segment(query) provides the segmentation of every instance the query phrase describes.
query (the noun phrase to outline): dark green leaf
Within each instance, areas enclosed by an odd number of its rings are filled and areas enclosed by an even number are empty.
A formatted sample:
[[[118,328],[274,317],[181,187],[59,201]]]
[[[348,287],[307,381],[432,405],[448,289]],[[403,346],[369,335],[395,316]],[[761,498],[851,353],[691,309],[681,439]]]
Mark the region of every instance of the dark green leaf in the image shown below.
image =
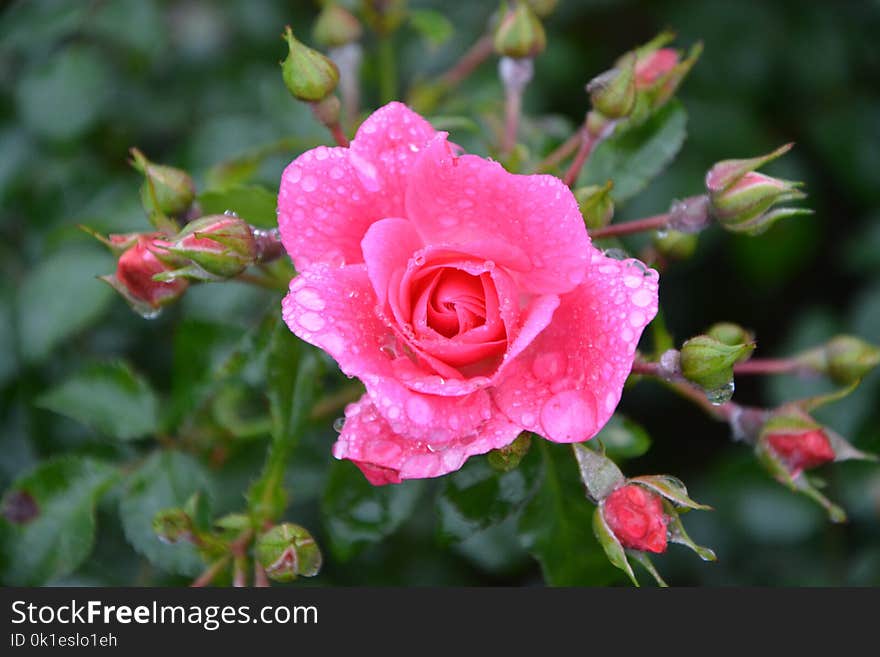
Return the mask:
[[[469,538],[473,533],[501,522],[518,511],[533,495],[540,479],[541,459],[537,449],[532,449],[523,459],[518,467],[508,472],[501,473],[492,468],[484,457],[470,458],[459,471],[443,478],[437,501],[441,534],[445,537],[461,540]]]
[[[133,547],[155,565],[169,572],[192,576],[198,574],[202,567],[202,561],[194,547],[190,544],[180,543],[170,545],[162,543],[153,530],[152,521],[157,512],[174,507],[183,507],[195,492],[209,490],[208,474],[202,464],[190,456],[174,450],[163,450],[156,452],[128,477],[127,485],[120,502],[119,510],[126,537]]]
[[[619,414],[614,414],[596,437],[605,448],[607,455],[613,459],[624,459],[635,458],[646,453],[651,446],[651,439],[645,430],[637,423]]]
[[[123,440],[135,439],[155,433],[157,429],[157,402],[155,394],[146,380],[136,373],[126,363],[115,362],[93,365],[43,394],[37,401],[38,405],[76,420],[95,429],[105,435]]]
[[[88,557],[93,547],[95,531],[95,505],[100,495],[112,485],[118,475],[117,469],[98,460],[76,457],[65,457],[39,465],[34,471],[17,480],[6,494],[3,501],[3,516],[0,520],[0,547],[3,581],[11,585],[38,585],[70,574]]]
[[[103,312],[114,295],[107,285],[95,279],[96,275],[109,273],[113,267],[112,256],[93,248],[78,248],[59,252],[44,260],[26,275],[19,289],[18,306],[19,336],[23,357],[30,362],[43,359],[55,345],[74,333],[86,327]]]
[[[645,121],[636,126],[620,126],[617,133],[597,146],[579,179],[579,186],[590,184],[604,184],[608,179],[613,181],[612,195],[616,203],[622,203],[639,192],[670,163],[682,146],[686,135],[687,113],[677,100],[672,100]]]
[[[331,466],[321,505],[325,526],[330,538],[331,551],[341,560],[348,559],[361,549],[390,535],[410,516],[423,489],[423,480],[409,480],[399,484],[376,486],[370,484],[356,466],[349,461],[336,461]]]
[[[519,537],[522,544],[540,562],[546,583],[555,586],[596,585],[613,581],[616,575],[594,537],[591,529],[593,506],[586,498],[574,457],[569,446],[549,444],[545,441],[537,441],[537,447],[542,455],[544,470],[542,483],[537,493],[523,510],[519,524]]]
[[[220,189],[208,190],[199,195],[197,199],[205,215],[214,214],[222,214],[231,210],[244,220],[256,226],[265,227],[273,227],[277,225],[276,207],[277,203],[277,194],[266,188],[258,185],[235,185]]]

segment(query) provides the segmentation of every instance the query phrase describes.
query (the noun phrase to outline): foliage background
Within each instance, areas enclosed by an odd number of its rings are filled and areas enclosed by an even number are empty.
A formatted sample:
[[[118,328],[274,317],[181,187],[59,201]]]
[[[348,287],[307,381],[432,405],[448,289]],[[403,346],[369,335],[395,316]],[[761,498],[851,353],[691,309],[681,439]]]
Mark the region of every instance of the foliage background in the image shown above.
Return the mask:
[[[153,159],[188,168],[201,183],[212,165],[263,143],[289,138],[296,147],[265,161],[257,179],[275,190],[282,166],[298,152],[326,138],[305,108],[288,97],[277,64],[286,51],[278,35],[286,22],[306,37],[316,10],[311,3],[274,0],[235,2],[132,0],[73,2],[36,1],[11,3],[0,14],[0,440],[0,490],[45,458],[66,454],[88,455],[128,464],[97,504],[95,550],[73,573],[57,564],[32,577],[22,571],[5,522],[0,527],[0,579],[6,582],[113,585],[186,583],[194,568],[189,554],[144,559],[128,543],[151,540],[122,531],[119,510],[145,514],[155,496],[167,501],[181,482],[203,479],[217,513],[241,508],[241,494],[262,465],[266,433],[230,435],[221,417],[200,418],[197,435],[184,442],[194,457],[179,456],[180,436],[162,435],[160,415],[173,408],[277,297],[236,283],[192,288],[180,305],[152,322],[138,318],[93,276],[112,271],[113,259],[74,226],[84,222],[106,233],[145,229],[136,174],[126,165],[127,149],[136,144]],[[781,2],[564,0],[547,22],[549,49],[536,61],[536,78],[527,91],[526,111],[557,139],[581,120],[587,104],[582,85],[626,50],[670,26],[685,45],[703,38],[707,50],[679,94],[689,113],[688,140],[674,166],[619,212],[624,219],[663,211],[671,198],[700,192],[703,172],[716,160],[762,153],[788,140],[798,146],[773,172],[806,181],[814,216],[782,222],[760,238],[734,237],[713,229],[702,234],[697,256],[665,273],[660,297],[668,321],[679,341],[724,318],[756,330],[761,355],[784,355],[841,331],[880,341],[880,97],[879,8],[876,2]],[[695,498],[718,509],[684,519],[694,539],[716,549],[721,561],[705,565],[684,549],[673,548],[656,562],[668,581],[678,584],[880,585],[880,472],[870,465],[840,464],[827,469],[830,491],[850,511],[851,523],[832,527],[818,507],[780,487],[759,469],[747,448],[730,443],[725,429],[659,388],[643,383],[626,394],[623,410],[648,428],[654,445],[647,454],[623,464],[629,474],[672,472],[686,481]],[[330,464],[331,419],[312,425],[297,447],[287,478],[295,500],[287,515],[315,532],[328,560],[314,584],[540,584],[542,571],[522,547],[511,518],[461,541],[442,536],[439,517],[461,535],[470,529],[449,519],[436,493],[451,483],[432,481],[377,494],[363,486],[348,464]],[[119,365],[111,369],[137,402],[125,409],[137,426],[121,439],[113,427],[90,428],[47,409],[46,393],[89,367],[110,361],[129,363],[136,376]],[[496,2],[414,2],[412,6],[441,8],[457,29],[444,45],[432,48],[406,25],[395,37],[403,80],[443,70],[481,31]],[[875,372],[852,397],[820,411],[818,416],[863,449],[880,450],[880,372]],[[501,91],[492,64],[486,64],[442,112],[482,117],[500,110]],[[600,555],[588,527],[575,526],[573,544],[558,546],[579,568],[567,581],[623,582]],[[780,379],[738,381],[739,400],[773,404],[816,388],[817,383]],[[257,358],[226,392],[251,401],[262,377]],[[544,448],[532,452],[520,481],[506,481],[501,497],[532,483],[541,455],[551,463],[558,454]],[[365,105],[376,106],[376,63],[368,41]],[[483,133],[451,130],[455,139],[475,152],[488,153]],[[99,377],[87,380],[85,399],[103,395],[107,365]],[[59,517],[71,519],[76,509],[60,510]]]

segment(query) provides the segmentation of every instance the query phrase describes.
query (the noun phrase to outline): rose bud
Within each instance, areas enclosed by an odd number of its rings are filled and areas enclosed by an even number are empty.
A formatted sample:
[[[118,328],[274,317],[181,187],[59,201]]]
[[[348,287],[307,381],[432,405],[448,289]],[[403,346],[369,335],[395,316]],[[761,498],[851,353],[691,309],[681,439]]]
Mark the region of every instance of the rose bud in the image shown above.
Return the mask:
[[[521,58],[532,58],[541,53],[546,45],[546,36],[542,24],[528,4],[521,0],[517,0],[515,7],[507,11],[497,27],[494,37],[494,46],[496,53],[502,56],[516,59]]]
[[[289,582],[300,576],[312,577],[318,574],[322,564],[322,555],[312,536],[304,527],[291,523],[283,523],[273,527],[258,537],[255,548],[257,559],[271,579],[282,582]]]
[[[767,435],[766,439],[771,447],[790,467],[794,476],[802,470],[811,469],[834,460],[835,454],[828,438],[821,428],[805,430],[795,433],[771,433]]]
[[[705,334],[727,345],[732,346],[754,342],[755,337],[753,333],[747,330],[741,326],[731,322],[718,322],[710,327]]]
[[[137,235],[131,246],[119,256],[115,275],[100,277],[127,300],[134,310],[147,317],[154,317],[160,309],[182,296],[188,286],[188,282],[181,278],[168,281],[155,280],[156,276],[172,271],[181,264],[175,256],[166,250],[172,244],[165,240],[162,233]],[[129,240],[129,236],[117,236],[111,235],[109,239],[111,243],[123,237]]]
[[[144,175],[146,179],[140,191],[143,207],[149,211],[152,209],[166,215],[176,216],[184,213],[191,205],[195,197],[195,185],[192,178],[184,171],[173,167],[156,164],[150,161],[136,147],[130,150],[133,158],[131,162],[132,166]]]
[[[543,18],[551,14],[556,8],[558,4],[558,0],[526,0],[529,6],[538,17]]]
[[[593,230],[607,226],[613,217],[614,211],[614,204],[610,194],[613,184],[610,180],[603,186],[593,185],[582,187],[573,191],[588,230]]]
[[[488,453],[487,458],[490,466],[497,471],[502,472],[507,472],[517,468],[530,449],[531,443],[531,435],[527,432],[523,432],[510,444],[504,447],[493,450]]]
[[[755,348],[754,342],[730,345],[707,335],[699,335],[686,341],[680,351],[680,362],[681,372],[685,379],[705,389],[713,402],[727,401],[733,390],[733,366],[738,362],[746,360]]]
[[[636,58],[633,53],[628,53],[618,63],[616,67],[596,77],[587,84],[586,90],[590,97],[593,107],[604,116],[610,119],[621,119],[630,115],[635,105],[636,96],[635,75],[635,64]]]
[[[668,520],[659,495],[637,484],[627,484],[613,491],[602,503],[602,512],[607,526],[625,548],[661,553],[667,549],[667,528]]]
[[[211,215],[191,222],[176,238],[168,250],[172,253],[192,261],[208,273],[221,278],[230,278],[237,275],[254,262],[257,252],[257,246],[250,226],[238,217],[226,215]]]
[[[363,32],[361,24],[353,14],[339,4],[333,3],[327,3],[321,11],[313,27],[313,38],[318,45],[328,48],[337,48],[359,40]]]
[[[318,102],[329,96],[335,89],[339,80],[339,71],[335,64],[328,58],[317,51],[310,48],[295,38],[291,28],[287,26],[282,36],[288,43],[289,53],[286,59],[281,63],[284,82],[291,94],[298,100],[309,102]]]
[[[388,35],[397,29],[407,16],[407,0],[363,0],[360,4],[363,17],[369,26],[380,35]]]
[[[698,240],[698,235],[691,233],[686,233],[675,230],[668,230],[656,233],[652,241],[654,248],[664,257],[674,260],[683,260],[692,256],[696,249]]]
[[[854,336],[842,335],[835,337],[824,346],[825,367],[822,371],[826,372],[834,382],[844,385],[849,385],[861,379],[880,363],[880,348]]]
[[[636,55],[634,78],[636,94],[636,106],[631,114],[636,118],[643,118],[651,111],[664,105],[674,94],[701,54],[703,45],[699,42],[692,47],[686,58],[682,59],[682,53],[675,49],[664,47],[676,37],[672,32],[662,32],[649,42],[637,48],[632,52]],[[623,62],[623,57],[617,63]]]
[[[767,155],[749,159],[723,161],[714,165],[707,174],[706,183],[712,215],[724,228],[730,231],[755,235],[765,231],[779,219],[812,212],[804,208],[780,208],[771,211],[772,207],[780,203],[805,198],[805,194],[797,189],[801,184],[772,177],[753,171],[759,167],[775,159],[790,150],[792,144],[787,144]]]
[[[191,519],[187,513],[181,508],[171,508],[158,512],[154,517],[152,523],[153,530],[161,541],[172,544],[182,540],[191,540],[193,537],[193,528]]]
[[[637,59],[635,66],[635,81],[638,89],[644,89],[650,87],[661,78],[666,75],[678,64],[680,57],[678,50],[667,48],[661,48],[645,55]]]

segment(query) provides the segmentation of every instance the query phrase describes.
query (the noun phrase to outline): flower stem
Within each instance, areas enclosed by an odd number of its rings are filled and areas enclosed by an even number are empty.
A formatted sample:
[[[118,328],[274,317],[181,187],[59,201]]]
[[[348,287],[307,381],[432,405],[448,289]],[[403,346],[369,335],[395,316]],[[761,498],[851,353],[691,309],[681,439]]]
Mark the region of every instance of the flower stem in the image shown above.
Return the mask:
[[[379,45],[379,56],[380,94],[382,99],[382,103],[385,104],[395,100],[397,91],[397,72],[392,37],[390,34],[380,36]]]
[[[580,142],[578,151],[572,163],[563,178],[563,182],[570,187],[576,183],[579,175],[597,142],[584,125],[579,132],[580,136]]]
[[[501,148],[502,155],[508,155],[512,152],[516,145],[520,117],[522,105],[522,94],[521,90],[509,89],[505,95],[505,126]]]
[[[215,561],[200,575],[192,582],[190,586],[195,588],[204,587],[211,583],[227,565],[231,558],[229,554]]]
[[[763,359],[758,358],[735,364],[733,368],[734,374],[741,375],[763,375],[793,373],[803,369],[803,364],[795,359]],[[655,362],[635,361],[632,368],[632,373],[645,375],[662,377],[663,373],[659,364]]]
[[[338,121],[327,126],[335,142],[341,147],[349,147],[349,141]]]
[[[556,166],[573,154],[574,154],[581,142],[582,137],[580,128],[564,142],[548,155],[535,167],[534,172],[539,173],[548,171]]]
[[[464,53],[454,65],[439,77],[439,81],[448,88],[455,87],[465,79],[478,67],[490,57],[493,51],[493,39],[491,34],[485,34],[478,39],[469,50]]]
[[[668,213],[662,214],[623,223],[610,225],[605,227],[596,229],[590,232],[591,238],[598,239],[623,236],[643,232],[660,230],[666,227],[670,218]]]

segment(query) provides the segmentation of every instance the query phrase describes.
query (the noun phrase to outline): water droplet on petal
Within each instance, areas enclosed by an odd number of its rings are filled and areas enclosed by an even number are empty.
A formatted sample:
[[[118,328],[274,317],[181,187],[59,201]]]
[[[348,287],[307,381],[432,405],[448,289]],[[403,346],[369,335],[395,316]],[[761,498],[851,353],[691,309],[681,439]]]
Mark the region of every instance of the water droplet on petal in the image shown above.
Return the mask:
[[[567,356],[561,352],[545,352],[537,356],[532,363],[532,373],[540,380],[546,382],[551,382],[559,378],[565,371],[567,364]]]
[[[309,331],[315,332],[319,331],[324,327],[325,323],[324,319],[316,313],[312,312],[305,312],[296,321],[304,328]]]
[[[238,217],[238,214],[234,211],[230,209],[226,209],[223,214],[226,216],[234,217]]]
[[[652,300],[652,296],[650,292],[646,289],[640,289],[633,294],[632,299],[632,303],[636,306],[644,308],[650,305]]]
[[[433,412],[429,403],[424,398],[413,396],[406,403],[406,412],[411,421],[416,424],[424,426],[430,423],[433,416]]]
[[[309,192],[313,191],[317,188],[318,184],[317,179],[311,175],[307,175],[301,180],[300,186],[303,191]]]
[[[541,410],[541,423],[547,438],[557,442],[574,442],[583,440],[594,433],[596,421],[595,401],[590,392],[583,390],[567,390],[558,393],[545,402]]]
[[[333,422],[333,428],[337,433],[341,433],[343,429],[345,421],[345,417],[337,417]]]
[[[311,288],[305,287],[298,290],[294,295],[295,300],[302,306],[309,310],[319,311],[325,309],[325,303],[317,291]]]
[[[709,390],[706,390],[706,398],[714,405],[721,405],[731,400],[735,390],[735,385],[733,379],[726,384],[717,388]]]

